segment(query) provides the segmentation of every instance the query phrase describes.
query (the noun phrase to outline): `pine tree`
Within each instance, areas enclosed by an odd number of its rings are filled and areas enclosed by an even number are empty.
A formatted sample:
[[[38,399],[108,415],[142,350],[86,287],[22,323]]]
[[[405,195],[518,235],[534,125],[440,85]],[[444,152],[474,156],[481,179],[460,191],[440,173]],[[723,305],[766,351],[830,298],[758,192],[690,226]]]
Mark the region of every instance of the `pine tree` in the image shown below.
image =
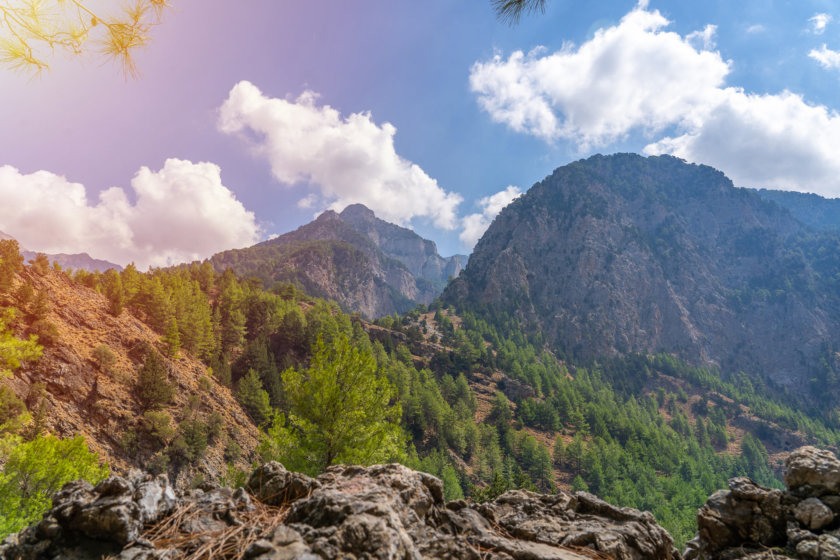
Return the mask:
[[[103,291],[109,302],[109,312],[115,316],[119,316],[123,310],[125,302],[125,296],[120,275],[114,269],[109,269],[103,276]]]
[[[175,389],[169,382],[167,369],[163,360],[156,351],[152,350],[147,356],[143,366],[139,371],[135,386],[135,392],[142,405],[146,408],[155,408],[169,403],[174,395]]]
[[[283,375],[283,386],[290,408],[288,420],[282,415],[275,416],[268,436],[259,447],[265,459],[277,459],[291,469],[315,474],[335,463],[367,464],[398,459],[404,454],[404,436],[399,422],[402,414],[401,406],[395,402],[396,391],[386,377],[379,372],[373,355],[368,349],[355,347],[344,332],[336,334],[329,346],[322,338],[318,340],[310,368],[305,372],[287,370]]]
[[[271,408],[268,394],[263,388],[258,373],[252,369],[240,381],[239,388],[237,395],[243,406],[253,419],[257,425],[264,425],[269,419],[271,414]]]
[[[17,241],[13,240],[0,240],[0,293],[6,293],[11,289],[14,276],[22,270],[24,259],[20,252],[20,248]]]

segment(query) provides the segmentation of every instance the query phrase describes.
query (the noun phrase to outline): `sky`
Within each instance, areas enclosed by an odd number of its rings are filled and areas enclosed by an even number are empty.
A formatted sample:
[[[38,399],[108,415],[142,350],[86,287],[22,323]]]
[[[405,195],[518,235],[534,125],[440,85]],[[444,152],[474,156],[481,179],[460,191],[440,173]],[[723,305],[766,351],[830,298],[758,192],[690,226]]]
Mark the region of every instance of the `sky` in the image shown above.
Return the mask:
[[[88,254],[124,265],[133,261],[142,269],[205,258],[224,249],[248,246],[311,221],[318,213],[361,201],[382,218],[409,227],[437,243],[441,254],[468,253],[502,207],[560,166],[596,153],[669,154],[722,169],[737,186],[775,188],[840,197],[840,0],[581,1],[547,0],[547,12],[524,17],[516,27],[497,20],[488,1],[409,0],[246,0],[176,0],[137,57],[140,79],[125,79],[121,69],[94,56],[54,56],[51,69],[37,77],[0,67],[0,227],[30,250]]]

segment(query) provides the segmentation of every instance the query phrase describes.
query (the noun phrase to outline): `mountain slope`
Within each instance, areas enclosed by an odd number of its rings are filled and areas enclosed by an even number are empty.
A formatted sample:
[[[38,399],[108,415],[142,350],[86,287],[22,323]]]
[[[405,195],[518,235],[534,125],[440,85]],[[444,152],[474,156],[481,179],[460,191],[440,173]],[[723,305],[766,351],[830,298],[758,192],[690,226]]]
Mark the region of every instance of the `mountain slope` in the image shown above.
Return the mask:
[[[229,267],[242,276],[254,276],[262,280],[266,288],[285,281],[295,283],[311,295],[336,301],[345,309],[371,318],[406,311],[418,303],[430,303],[439,293],[449,276],[460,273],[460,256],[444,259],[437,255],[435,244],[406,229],[380,220],[363,205],[352,205],[340,214],[327,210],[315,220],[293,231],[246,249],[226,251],[213,256],[210,261],[218,272]]]
[[[825,198],[816,194],[760,189],[758,193],[763,199],[772,201],[789,210],[794,217],[803,223],[817,230],[825,230],[840,231],[840,199],[833,199]]]
[[[825,365],[822,382],[836,381],[833,346],[840,346],[840,307],[835,284],[840,267],[837,256],[838,237],[827,234],[813,236],[788,212],[750,190],[735,188],[723,174],[707,166],[690,165],[674,157],[596,156],[560,168],[502,211],[480,240],[464,273],[445,290],[444,301],[512,312],[531,329],[571,356],[586,358],[640,352],[670,352],[696,364],[715,364],[726,370],[765,374],[775,383],[799,391],[807,389],[818,365]],[[826,384],[812,384],[815,394],[825,391]]]
[[[63,438],[83,434],[89,446],[108,462],[115,472],[126,473],[130,468],[147,468],[154,450],[142,446],[127,449],[128,435],[135,434],[143,424],[143,410],[134,394],[134,384],[148,348],[161,347],[161,337],[146,324],[126,311],[116,318],[108,312],[109,305],[105,296],[74,282],[64,274],[51,271],[41,277],[28,267],[20,274],[16,284],[27,282],[36,292],[47,294],[49,310],[44,319],[55,326],[54,341],[45,345],[43,356],[36,362],[26,363],[9,379],[3,381],[36,415],[42,409],[42,429]],[[207,478],[216,478],[226,473],[225,440],[233,437],[246,455],[238,461],[245,467],[253,457],[259,433],[229,389],[218,384],[205,365],[192,357],[182,356],[175,360],[163,358],[170,382],[176,389],[173,402],[162,409],[177,422],[185,419],[205,421],[214,413],[222,416],[224,432],[212,442],[201,460],[180,470],[177,481],[180,486],[188,485],[192,476],[199,474]],[[104,344],[112,352],[114,363],[107,368],[98,367],[94,351]],[[26,329],[26,320],[18,323],[21,336]]]

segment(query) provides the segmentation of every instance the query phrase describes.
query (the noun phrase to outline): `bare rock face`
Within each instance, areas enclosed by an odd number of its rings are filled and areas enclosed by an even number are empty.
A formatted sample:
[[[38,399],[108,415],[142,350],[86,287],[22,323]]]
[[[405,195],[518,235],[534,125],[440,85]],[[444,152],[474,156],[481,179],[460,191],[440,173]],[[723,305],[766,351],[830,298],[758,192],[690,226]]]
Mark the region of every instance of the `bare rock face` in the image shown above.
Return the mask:
[[[784,479],[789,489],[785,491],[764,488],[745,478],[735,478],[729,481],[730,490],[716,492],[698,512],[698,535],[688,546],[684,554],[685,560],[811,558],[819,560],[840,560],[840,525],[837,521],[837,512],[840,508],[840,460],[829,451],[807,446],[794,451],[785,462]]]
[[[111,478],[94,488],[82,483],[70,483],[55,497],[54,506],[40,523],[8,538],[0,547],[0,557],[26,560],[38,558],[92,560],[107,555],[126,560],[221,556],[228,551],[244,552],[244,558],[265,560],[349,558],[386,559],[394,558],[523,559],[580,560],[603,556],[620,560],[677,560],[679,556],[668,533],[655,522],[651,514],[609,505],[588,493],[543,495],[521,490],[507,492],[491,503],[475,504],[461,500],[444,504],[442,483],[437,478],[395,464],[366,467],[334,466],[315,479],[289,472],[276,462],[257,468],[247,483],[252,492],[273,505],[251,500],[246,492],[209,487],[176,497],[165,478]]]

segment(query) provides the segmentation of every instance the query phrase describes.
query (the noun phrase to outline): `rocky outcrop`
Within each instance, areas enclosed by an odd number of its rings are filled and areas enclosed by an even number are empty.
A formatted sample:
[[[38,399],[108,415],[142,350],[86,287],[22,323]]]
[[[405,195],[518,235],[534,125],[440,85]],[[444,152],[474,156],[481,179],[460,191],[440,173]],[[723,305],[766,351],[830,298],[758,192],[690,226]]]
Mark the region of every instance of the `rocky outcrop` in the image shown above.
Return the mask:
[[[840,363],[828,349],[840,347],[840,298],[828,280],[840,272],[840,259],[835,258],[840,241],[837,233],[811,231],[784,209],[760,198],[755,191],[737,188],[719,171],[672,157],[618,154],[592,157],[560,168],[501,211],[477,244],[466,269],[443,293],[444,303],[512,314],[520,320],[525,330],[541,332],[549,344],[578,359],[600,359],[605,356],[667,352],[695,365],[715,365],[725,370],[767,375],[778,386],[819,400],[836,389],[828,386],[833,372],[811,383],[822,362],[840,372]]]
[[[784,466],[784,478],[787,490],[770,489],[759,486],[745,478],[735,478],[729,481],[729,490],[721,490],[712,495],[698,513],[698,535],[688,546],[684,554],[685,560],[715,560],[801,558],[821,560],[840,560],[840,460],[831,452],[807,446],[794,451],[787,459]]]
[[[289,472],[275,462],[257,468],[246,485],[250,493],[208,486],[176,497],[166,478],[135,475],[129,479],[111,477],[94,488],[82,482],[69,483],[54,499],[53,506],[42,521],[7,539],[0,547],[0,557],[17,560],[45,559],[92,560],[108,555],[125,560],[232,557],[262,560],[356,558],[578,560],[609,557],[618,560],[678,560],[671,537],[655,522],[651,514],[609,505],[588,493],[543,495],[521,490],[507,492],[491,503],[473,504],[462,500],[444,503],[442,483],[434,477],[395,464],[366,467],[334,466],[315,479]]]

